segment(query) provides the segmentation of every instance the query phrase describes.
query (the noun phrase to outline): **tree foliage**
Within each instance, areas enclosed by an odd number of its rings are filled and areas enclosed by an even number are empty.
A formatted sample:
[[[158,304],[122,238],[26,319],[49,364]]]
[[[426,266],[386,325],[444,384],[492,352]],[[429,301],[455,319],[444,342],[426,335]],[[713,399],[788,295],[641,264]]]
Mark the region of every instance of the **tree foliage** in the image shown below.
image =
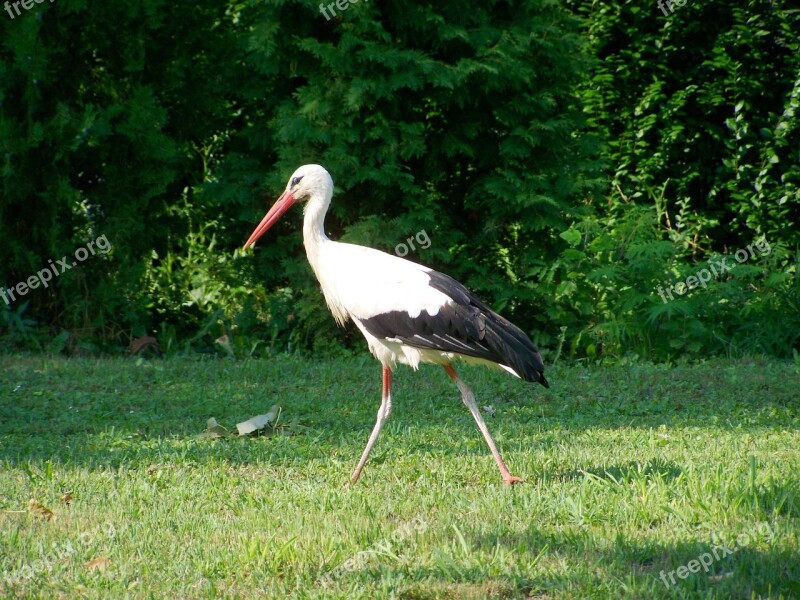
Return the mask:
[[[130,330],[150,327],[153,299],[141,285],[150,257],[164,253],[173,235],[184,235],[173,210],[204,177],[199,149],[230,124],[231,101],[225,96],[237,67],[236,38],[224,5],[210,2],[191,5],[155,0],[117,5],[64,0],[1,22],[2,44],[0,51],[0,144],[2,199],[0,206],[0,280],[9,288],[46,266],[48,260],[68,255],[103,234],[114,247],[104,260],[92,260],[60,275],[50,288],[30,295],[31,312],[39,322],[84,333],[90,337],[120,337]]]
[[[355,2],[329,19],[313,4],[282,0],[249,0],[221,3],[150,0],[107,6],[80,0],[59,0],[0,23],[0,284],[10,287],[103,234],[114,250],[82,263],[9,307],[0,301],[0,331],[15,344],[120,347],[132,337],[155,334],[165,349],[208,348],[223,333],[241,355],[263,349],[336,351],[351,344],[353,333],[335,329],[303,255],[298,212],[291,213],[246,257],[238,249],[293,170],[303,163],[321,163],[333,174],[337,190],[327,224],[331,237],[389,250],[424,230],[432,242],[408,256],[454,275],[550,349],[562,338],[575,356],[658,356],[753,351],[787,355],[799,342],[797,266],[800,157],[796,111],[800,102],[800,18],[787,2],[688,3],[665,16],[650,0],[603,4],[572,0],[565,5],[546,0],[490,1],[466,9],[461,2]],[[688,276],[712,258],[745,246],[763,235],[776,251],[699,291],[663,304],[656,287]]]
[[[572,2],[573,11],[584,15],[592,53],[597,59],[581,90],[587,114],[603,142],[609,182],[604,201],[574,212],[575,248],[566,250],[553,269],[565,276],[557,293],[566,313],[561,320],[577,331],[571,343],[589,354],[631,351],[639,355],[671,356],[753,352],[788,355],[800,339],[800,290],[797,279],[800,220],[800,132],[797,127],[800,93],[800,15],[790,2],[754,1],[738,4],[689,2],[664,15],[654,3],[628,2],[607,4]],[[691,276],[721,255],[732,256],[759,238],[770,244],[771,252],[713,280],[711,285],[664,302],[656,290]]]
[[[705,249],[731,247],[754,235],[770,235],[796,248],[800,239],[800,134],[796,123],[800,105],[800,13],[792,2],[752,0],[745,3],[690,2],[665,16],[655,7],[636,2],[602,4],[575,3],[577,11],[586,14],[593,53],[599,60],[584,88],[585,107],[607,143],[606,154],[612,162],[612,196],[621,201],[651,202],[650,193],[656,191],[666,196],[668,212],[679,213],[682,206],[690,206],[685,227],[695,227]]]

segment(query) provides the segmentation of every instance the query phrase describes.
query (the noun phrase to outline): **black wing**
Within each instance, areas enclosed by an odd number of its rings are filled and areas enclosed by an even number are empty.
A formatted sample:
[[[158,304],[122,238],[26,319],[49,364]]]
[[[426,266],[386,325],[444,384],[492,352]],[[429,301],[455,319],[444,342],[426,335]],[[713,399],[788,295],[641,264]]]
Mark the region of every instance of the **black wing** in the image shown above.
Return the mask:
[[[443,306],[435,316],[423,310],[417,317],[411,317],[407,311],[394,311],[377,315],[360,321],[368,332],[378,338],[397,339],[412,347],[458,353],[467,356],[484,359],[509,367],[526,381],[538,382],[546,387],[550,387],[543,374],[544,364],[538,351],[526,334],[510,322],[493,311],[463,285],[451,277],[435,271],[427,271],[430,281],[429,285],[452,299],[453,303]]]

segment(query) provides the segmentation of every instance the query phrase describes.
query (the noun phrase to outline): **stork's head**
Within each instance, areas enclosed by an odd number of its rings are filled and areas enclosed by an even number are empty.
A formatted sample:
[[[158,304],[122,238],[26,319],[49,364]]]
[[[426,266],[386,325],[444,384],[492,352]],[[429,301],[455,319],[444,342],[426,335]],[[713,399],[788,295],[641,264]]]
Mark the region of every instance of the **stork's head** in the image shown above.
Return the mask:
[[[245,250],[267,231],[292,205],[298,201],[306,202],[313,199],[329,200],[333,187],[333,182],[331,176],[321,165],[309,164],[298,168],[289,179],[285,190],[265,216],[249,238],[244,247]]]

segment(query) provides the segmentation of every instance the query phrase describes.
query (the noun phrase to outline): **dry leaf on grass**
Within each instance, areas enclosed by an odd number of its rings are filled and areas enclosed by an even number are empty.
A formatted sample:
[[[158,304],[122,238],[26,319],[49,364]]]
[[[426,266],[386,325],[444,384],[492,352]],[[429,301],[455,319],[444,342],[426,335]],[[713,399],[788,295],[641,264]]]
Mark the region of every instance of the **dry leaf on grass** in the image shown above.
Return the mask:
[[[55,515],[53,511],[34,499],[30,499],[28,505],[29,513],[39,518],[49,521],[54,519]]]
[[[224,350],[229,357],[234,357],[235,353],[233,347],[229,338],[226,334],[215,340],[215,344],[219,346],[223,350]]]
[[[271,423],[274,429],[278,416],[280,413],[280,406],[276,404],[265,414],[256,416],[246,421],[237,424],[239,436],[243,436],[263,429]]]
[[[237,424],[237,428],[239,437],[255,434],[267,436],[278,435],[294,435],[302,426],[295,420],[290,423],[279,423],[279,418],[283,412],[279,404],[274,404],[266,414],[254,416],[246,421]],[[207,429],[198,437],[209,439],[220,439],[235,436],[219,423],[213,417],[208,420]]]
[[[93,559],[84,563],[84,566],[88,567],[92,571],[96,570],[101,571],[105,570],[111,563],[110,559],[106,557],[101,556]]]
[[[228,430],[217,422],[215,418],[212,417],[208,419],[207,425],[207,429],[201,436],[214,439],[231,437],[233,435]]]
[[[130,347],[130,352],[134,355],[147,353],[148,352],[156,354],[160,354],[161,350],[157,339],[151,336],[143,336],[133,340]]]

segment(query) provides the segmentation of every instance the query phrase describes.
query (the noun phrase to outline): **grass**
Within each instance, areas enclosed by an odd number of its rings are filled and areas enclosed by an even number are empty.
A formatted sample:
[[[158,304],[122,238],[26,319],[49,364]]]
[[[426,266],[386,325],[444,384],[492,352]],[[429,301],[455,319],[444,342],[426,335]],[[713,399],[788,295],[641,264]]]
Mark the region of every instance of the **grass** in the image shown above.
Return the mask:
[[[395,410],[357,487],[343,486],[365,444],[379,403],[380,368],[370,357],[312,362],[279,357],[270,361],[77,359],[0,355],[0,596],[26,598],[551,598],[800,598],[800,402],[796,367],[760,359],[715,361],[691,367],[636,366],[590,369],[560,368],[547,372],[553,388],[545,390],[484,369],[460,369],[480,402],[498,410],[487,422],[512,472],[527,482],[507,489],[455,388],[440,368],[400,369],[394,381]],[[282,418],[299,422],[294,435],[218,440],[199,438],[210,416],[229,427],[265,411],[276,401],[283,406]],[[55,511],[51,521],[27,511],[31,497]],[[59,500],[67,490],[75,497],[69,505]]]

